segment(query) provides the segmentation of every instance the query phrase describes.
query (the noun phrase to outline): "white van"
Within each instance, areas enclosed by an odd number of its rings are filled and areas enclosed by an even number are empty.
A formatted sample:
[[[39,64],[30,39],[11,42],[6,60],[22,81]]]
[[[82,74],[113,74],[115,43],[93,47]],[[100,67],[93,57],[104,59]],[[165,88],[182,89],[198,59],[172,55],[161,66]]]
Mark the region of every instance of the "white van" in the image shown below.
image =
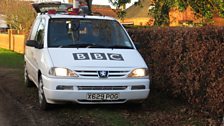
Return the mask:
[[[63,102],[74,102],[82,104],[105,104],[124,103],[128,101],[141,101],[147,98],[150,90],[149,87],[150,82],[148,74],[148,69],[146,64],[126,31],[118,21],[112,18],[104,16],[74,15],[45,13],[38,15],[35,21],[25,48],[25,81],[27,86],[31,86],[32,82],[38,87],[38,92],[40,107],[42,109],[47,109],[50,104],[55,104]]]

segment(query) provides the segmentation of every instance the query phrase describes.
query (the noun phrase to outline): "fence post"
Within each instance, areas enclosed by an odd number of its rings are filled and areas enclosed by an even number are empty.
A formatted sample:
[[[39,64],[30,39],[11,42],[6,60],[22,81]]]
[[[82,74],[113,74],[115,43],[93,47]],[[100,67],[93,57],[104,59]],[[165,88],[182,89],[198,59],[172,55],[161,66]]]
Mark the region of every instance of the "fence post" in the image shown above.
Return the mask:
[[[8,29],[8,49],[11,50],[11,31],[12,30]]]
[[[13,51],[14,49],[14,45],[13,34],[13,30],[11,29],[8,30],[9,38],[9,49]]]

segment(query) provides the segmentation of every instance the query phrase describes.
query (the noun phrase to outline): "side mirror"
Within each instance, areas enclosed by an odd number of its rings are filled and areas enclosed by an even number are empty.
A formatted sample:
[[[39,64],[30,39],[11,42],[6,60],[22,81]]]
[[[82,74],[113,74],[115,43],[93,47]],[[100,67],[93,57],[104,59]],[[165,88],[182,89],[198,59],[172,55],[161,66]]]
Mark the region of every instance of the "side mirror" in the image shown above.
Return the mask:
[[[136,41],[134,44],[137,49],[140,49],[141,48],[140,43],[136,43]]]
[[[28,46],[38,48],[38,44],[36,40],[29,40],[26,42],[26,46]]]

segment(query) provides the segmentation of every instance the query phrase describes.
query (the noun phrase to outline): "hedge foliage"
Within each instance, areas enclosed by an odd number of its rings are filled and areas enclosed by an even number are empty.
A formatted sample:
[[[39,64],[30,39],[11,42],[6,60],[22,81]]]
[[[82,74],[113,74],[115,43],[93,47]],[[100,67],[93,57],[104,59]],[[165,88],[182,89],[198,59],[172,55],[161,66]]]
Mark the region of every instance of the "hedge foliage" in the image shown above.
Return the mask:
[[[141,47],[140,51],[148,65],[152,80],[152,88],[161,90],[169,92],[172,96],[181,98],[181,99],[185,100],[196,107],[202,110],[219,116],[223,116],[224,112],[224,27],[220,27],[206,26],[207,27],[193,28],[186,28],[182,27],[172,28],[158,28],[136,29],[129,29],[128,31],[130,35],[134,42],[139,42]]]

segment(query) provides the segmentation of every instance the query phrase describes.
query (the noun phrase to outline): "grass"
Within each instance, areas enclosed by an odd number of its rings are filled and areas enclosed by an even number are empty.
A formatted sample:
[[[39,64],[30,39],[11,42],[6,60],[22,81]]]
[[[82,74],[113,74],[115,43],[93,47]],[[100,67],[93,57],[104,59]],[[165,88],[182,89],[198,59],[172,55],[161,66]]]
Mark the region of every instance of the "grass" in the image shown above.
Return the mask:
[[[24,59],[22,54],[20,54],[7,50],[0,48],[0,67],[9,68],[19,68],[19,69],[23,68],[24,63]]]
[[[175,124],[176,121],[178,125],[179,124],[188,125],[202,125],[206,124],[205,119],[201,117],[197,117],[197,114],[193,113],[187,114],[180,112],[183,108],[187,107],[186,111],[187,110],[191,110],[184,103],[178,102],[167,97],[167,96],[156,91],[150,93],[149,100],[145,104],[144,110],[125,107],[125,106],[120,108],[119,106],[112,105],[112,107],[104,105],[98,105],[91,107],[90,105],[86,106],[82,105],[76,108],[67,106],[63,109],[64,108],[56,108],[56,113],[58,112],[61,114],[57,114],[58,117],[73,125],[77,122],[88,124],[89,123],[84,123],[87,121],[97,125],[120,126],[124,126],[135,125],[139,126],[143,125],[158,124],[162,123],[164,121],[171,121],[171,124],[166,124],[168,125]],[[18,69],[19,75],[23,76],[23,71],[24,59],[22,54],[20,54],[0,48],[0,67],[5,68],[14,69]],[[33,89],[31,94],[33,97]],[[181,116],[177,118],[176,116]]]
[[[105,109],[102,110],[97,108],[95,109],[91,109],[91,110],[84,108],[86,109],[83,109],[79,110],[79,113],[76,113],[80,116],[81,116],[85,117],[87,112],[88,114],[89,112],[89,116],[93,118],[92,119],[102,123],[105,124],[113,126],[126,126],[131,125],[127,122],[129,121],[125,119],[116,111],[112,111]],[[0,67],[5,68],[14,69],[18,69],[20,70],[19,73],[21,76],[21,77],[23,76],[22,71],[23,73],[24,58],[22,54],[15,53],[15,52],[0,48]],[[69,113],[65,111],[67,110],[65,109],[64,113]],[[104,122],[101,122],[102,120]],[[69,111],[71,111],[70,109]],[[63,115],[62,113],[61,115]]]
[[[107,124],[113,126],[128,126],[131,124],[124,118],[123,118],[121,114],[115,110],[101,109],[97,108],[99,109],[95,109],[91,111],[91,115],[92,115],[99,119],[103,119],[104,120],[100,120],[104,122],[104,124]]]

